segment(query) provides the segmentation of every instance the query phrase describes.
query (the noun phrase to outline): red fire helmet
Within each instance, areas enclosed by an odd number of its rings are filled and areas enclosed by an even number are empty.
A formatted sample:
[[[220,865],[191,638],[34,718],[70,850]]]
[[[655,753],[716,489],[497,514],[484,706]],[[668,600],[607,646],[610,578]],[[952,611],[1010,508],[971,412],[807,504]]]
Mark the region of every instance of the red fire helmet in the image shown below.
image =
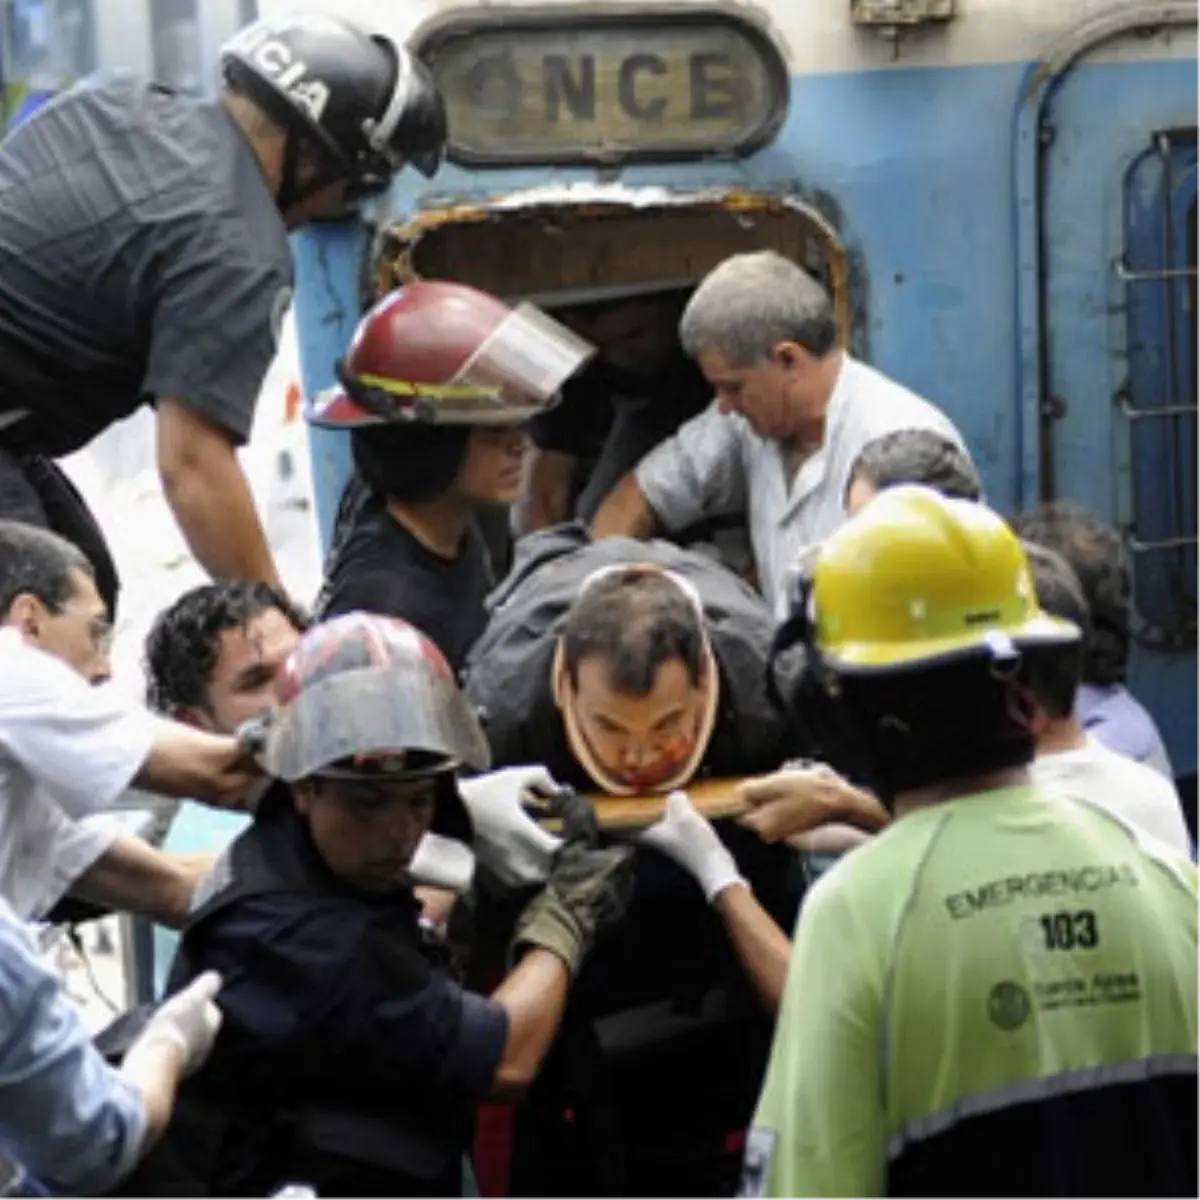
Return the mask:
[[[556,404],[562,384],[590,358],[595,348],[530,303],[512,307],[493,296],[464,284],[418,279],[384,296],[359,322],[346,357],[337,364],[338,385],[317,396],[305,413],[311,424],[344,428],[405,421],[468,425],[519,424]]]

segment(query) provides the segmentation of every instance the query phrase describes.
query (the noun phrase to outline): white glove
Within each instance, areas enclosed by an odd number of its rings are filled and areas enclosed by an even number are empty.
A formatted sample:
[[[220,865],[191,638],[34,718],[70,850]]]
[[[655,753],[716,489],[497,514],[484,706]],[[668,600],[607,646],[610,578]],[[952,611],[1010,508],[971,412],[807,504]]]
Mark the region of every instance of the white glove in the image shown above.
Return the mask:
[[[653,848],[670,858],[694,877],[710,903],[729,886],[746,883],[733,858],[710,824],[693,806],[686,792],[676,790],[668,796],[664,815],[657,823],[636,836],[635,841]]]
[[[559,787],[546,769],[540,766],[517,766],[458,781],[459,791],[472,819],[475,831],[474,849],[478,858],[508,886],[522,886],[543,883],[548,878],[551,862],[562,841],[544,829],[523,810],[523,803],[531,792],[555,793]]]
[[[419,844],[409,868],[409,873],[416,884],[436,887],[462,894],[470,887],[475,868],[475,856],[469,848],[459,841],[427,832]]]
[[[163,1040],[180,1046],[184,1056],[182,1076],[186,1077],[203,1065],[210,1052],[222,1022],[222,1014],[213,1001],[222,986],[222,977],[216,971],[206,971],[186,987],[171,997],[158,1008],[131,1049],[131,1053],[140,1045]]]

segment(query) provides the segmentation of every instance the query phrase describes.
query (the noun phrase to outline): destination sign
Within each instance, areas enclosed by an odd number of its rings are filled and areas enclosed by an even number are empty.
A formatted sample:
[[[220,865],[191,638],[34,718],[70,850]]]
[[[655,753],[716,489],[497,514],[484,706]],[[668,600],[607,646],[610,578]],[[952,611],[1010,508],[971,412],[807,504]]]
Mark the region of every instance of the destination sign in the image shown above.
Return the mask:
[[[451,159],[470,164],[609,162],[750,153],[771,137],[786,110],[788,75],[778,50],[760,28],[720,10],[681,9],[667,14],[584,15],[529,18],[507,7],[502,28],[481,19],[461,18],[424,39],[420,55],[429,63],[447,104]]]

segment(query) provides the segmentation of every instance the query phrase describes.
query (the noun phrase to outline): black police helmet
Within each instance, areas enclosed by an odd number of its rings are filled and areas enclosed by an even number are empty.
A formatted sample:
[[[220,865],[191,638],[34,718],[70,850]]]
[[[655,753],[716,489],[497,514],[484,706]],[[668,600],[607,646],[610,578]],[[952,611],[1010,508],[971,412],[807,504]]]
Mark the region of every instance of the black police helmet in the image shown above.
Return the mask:
[[[383,35],[371,34],[346,19],[331,14],[299,12],[257,21],[245,27],[221,49],[222,75],[229,86],[253,100],[288,131],[310,139],[326,154],[333,177],[346,179],[353,194],[384,190],[396,173],[409,163],[429,178],[439,169],[447,133],[444,104],[428,70],[410,51]]]

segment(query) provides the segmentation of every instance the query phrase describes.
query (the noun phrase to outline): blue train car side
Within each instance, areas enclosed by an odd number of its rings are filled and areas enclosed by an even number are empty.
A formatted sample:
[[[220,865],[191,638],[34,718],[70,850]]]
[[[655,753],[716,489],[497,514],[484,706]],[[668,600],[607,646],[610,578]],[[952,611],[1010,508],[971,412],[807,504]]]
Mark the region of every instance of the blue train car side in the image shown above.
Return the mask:
[[[398,180],[376,223],[447,228],[454,213],[533,206],[639,206],[666,214],[669,199],[725,197],[731,216],[747,197],[784,198],[825,240],[851,343],[858,353],[944,407],[967,436],[994,506],[1009,511],[1055,495],[1076,500],[1124,530],[1134,567],[1137,640],[1129,683],[1160,724],[1178,775],[1195,775],[1197,754],[1196,564],[1196,4],[1021,0],[906,0],[900,9],[932,18],[886,36],[853,15],[872,6],[865,0],[779,0],[765,7],[718,6],[766,27],[787,68],[786,110],[765,143],[746,153],[656,163],[447,165],[429,185],[409,173]],[[374,243],[365,224],[317,228],[297,235],[297,315],[306,390],[327,387],[363,305],[363,262]],[[315,430],[312,439],[319,519],[325,539],[349,463],[344,436]],[[566,32],[580,14],[629,11],[561,2],[539,8]],[[445,17],[448,6],[429,1],[395,31],[421,40],[424,21]],[[512,293],[521,293],[522,263],[514,256]],[[685,5],[657,8],[667,21]]]

